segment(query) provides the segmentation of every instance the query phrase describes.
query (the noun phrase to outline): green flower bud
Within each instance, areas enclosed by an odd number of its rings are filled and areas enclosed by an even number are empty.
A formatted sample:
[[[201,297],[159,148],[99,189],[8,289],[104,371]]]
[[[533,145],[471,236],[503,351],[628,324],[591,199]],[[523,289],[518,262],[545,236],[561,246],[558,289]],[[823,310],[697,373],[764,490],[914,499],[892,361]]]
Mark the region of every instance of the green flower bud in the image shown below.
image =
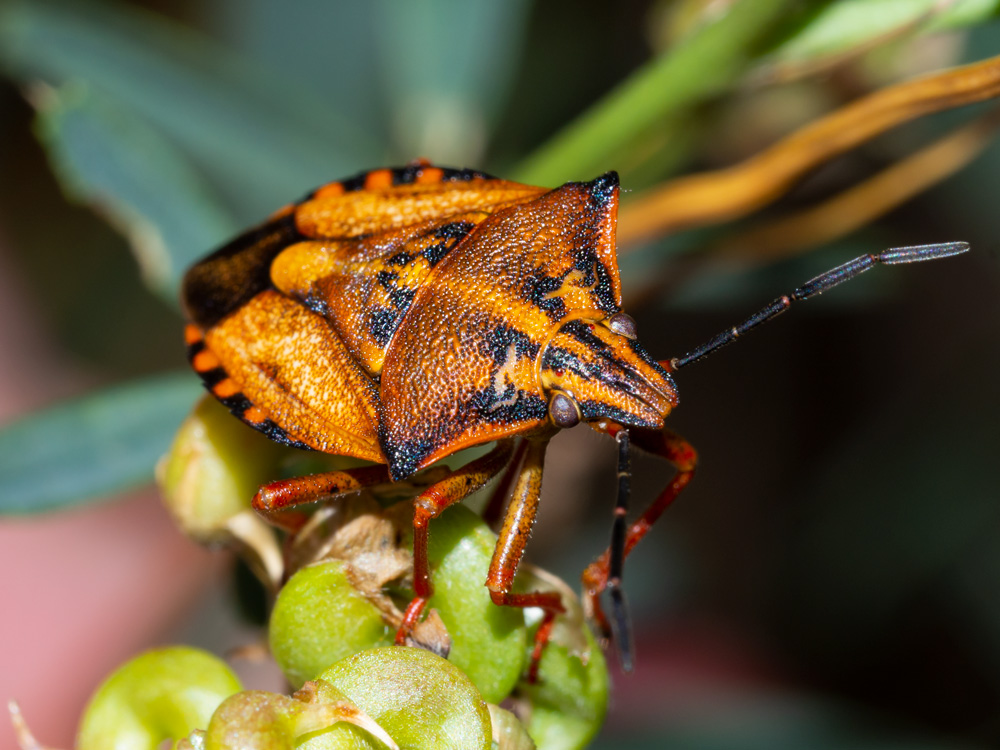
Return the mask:
[[[324,698],[325,683],[347,696],[374,721],[402,748],[413,750],[490,750],[492,733],[490,715],[487,705],[473,683],[454,665],[424,649],[394,646],[369,650],[338,662],[322,673],[317,692]],[[301,750],[385,750],[385,746],[364,730],[343,723],[322,731],[298,746]]]
[[[527,639],[523,610],[511,607],[499,607],[493,603],[485,582],[497,538],[481,518],[464,506],[456,505],[430,523],[428,554],[431,564],[434,593],[428,603],[428,609],[436,609],[448,630],[452,643],[449,659],[473,681],[488,702],[499,703],[509,695],[525,669],[525,651]]]
[[[157,465],[157,479],[166,506],[183,532],[200,543],[231,543],[239,548],[258,577],[274,589],[282,577],[282,559],[274,530],[250,508],[250,503],[259,486],[277,477],[282,447],[239,422],[214,398],[206,396],[196,405],[179,430],[170,449]]]
[[[165,739],[178,740],[187,736],[195,729],[207,726],[213,713],[224,700],[241,689],[240,683],[223,661],[212,655],[193,648],[176,646],[147,652],[127,662],[109,677],[93,696],[85,712],[77,738],[77,750],[157,750]]]
[[[361,729],[384,746],[397,750],[399,748],[383,729],[334,687],[311,682],[291,697],[260,691],[245,691],[230,697],[216,710],[206,731],[196,733],[184,744],[178,745],[178,750],[293,750],[304,736],[345,722]]]
[[[352,585],[345,570],[347,563],[341,560],[331,560],[303,568],[295,573],[280,592],[270,619],[269,636],[271,652],[290,683],[296,688],[318,675],[331,664],[360,651],[374,646],[391,644],[395,632],[384,622],[381,612]]]
[[[492,738],[493,750],[535,750],[536,746],[526,729],[514,714],[494,704],[488,704],[492,726]]]
[[[581,750],[587,746],[602,726],[608,703],[609,680],[604,656],[589,630],[584,631],[588,647],[583,655],[559,643],[550,642],[544,651],[539,667],[539,679],[535,685],[521,685],[520,694],[530,702],[530,715],[526,723],[529,733],[541,750]]]

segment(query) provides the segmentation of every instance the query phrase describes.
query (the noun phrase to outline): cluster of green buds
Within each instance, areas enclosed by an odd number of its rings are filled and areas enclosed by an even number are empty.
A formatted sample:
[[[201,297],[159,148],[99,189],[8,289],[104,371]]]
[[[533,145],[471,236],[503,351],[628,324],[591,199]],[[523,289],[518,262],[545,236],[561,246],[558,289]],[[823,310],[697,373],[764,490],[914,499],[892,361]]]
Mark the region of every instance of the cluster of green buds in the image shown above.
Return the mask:
[[[343,750],[360,748],[569,750],[585,747],[599,729],[607,706],[608,678],[604,658],[586,624],[577,597],[565,583],[542,571],[523,565],[518,584],[526,590],[557,589],[569,611],[557,620],[533,683],[526,678],[541,611],[495,606],[483,584],[497,538],[480,516],[464,505],[452,507],[432,523],[428,550],[435,588],[426,617],[412,633],[407,646],[392,645],[406,604],[412,596],[412,487],[400,483],[389,497],[362,492],[344,502],[319,506],[299,533],[283,538],[253,513],[249,502],[260,483],[305,472],[300,452],[281,449],[233,419],[215,400],[204,399],[188,417],[158,471],[165,502],[182,530],[198,541],[235,547],[274,596],[267,635],[270,653],[288,681],[290,695],[244,689],[221,659],[185,646],[144,653],[117,670],[96,693],[85,714],[78,737],[77,749],[153,750],[169,739],[176,750]]]

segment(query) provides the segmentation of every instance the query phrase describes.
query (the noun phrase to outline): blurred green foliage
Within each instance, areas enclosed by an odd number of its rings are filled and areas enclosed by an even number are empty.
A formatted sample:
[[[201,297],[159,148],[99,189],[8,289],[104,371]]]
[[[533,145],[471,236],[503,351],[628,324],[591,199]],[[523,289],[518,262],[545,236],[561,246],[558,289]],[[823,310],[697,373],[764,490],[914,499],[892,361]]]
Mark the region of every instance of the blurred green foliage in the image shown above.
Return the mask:
[[[829,63],[882,41],[894,61],[949,39],[958,59],[977,59],[1000,52],[996,0],[931,2],[742,0],[725,14],[700,1],[622,5],[434,0],[418,4],[241,1],[132,3],[29,1],[0,3],[0,66],[10,82],[0,103],[9,111],[1,218],[70,349],[97,364],[107,379],[148,375],[23,419],[0,430],[0,511],[17,514],[64,507],[145,482],[198,391],[192,376],[155,374],[181,364],[180,324],[172,308],[184,267],[229,235],[318,184],[370,167],[423,156],[550,185],[618,167],[626,187],[646,186],[684,169],[724,164],[763,119],[781,114],[776,102],[818,111],[856,95],[865,67],[830,72]],[[655,309],[643,337],[654,351],[684,349],[735,320],[710,308],[737,300],[741,313],[821,269],[877,245],[968,238],[979,255],[973,273],[935,269],[899,316],[861,308],[873,295],[847,293],[839,322],[808,314],[730,355],[729,364],[683,379],[685,405],[675,426],[700,446],[707,466],[668,533],[629,560],[639,618],[673,606],[705,578],[707,607],[718,615],[749,611],[753,635],[787,660],[808,659],[807,678],[906,717],[908,739],[924,724],[988,741],[1000,739],[1000,619],[993,594],[1000,564],[992,534],[1000,519],[991,461],[1000,445],[995,353],[998,340],[995,202],[1000,150],[993,148],[967,172],[882,224],[815,255],[747,274],[694,277],[668,329]],[[778,719],[735,734],[709,720],[694,730],[673,724],[674,747],[893,747],[879,716],[863,723],[838,708],[811,722],[811,702],[778,698]],[[66,197],[93,208],[127,239],[148,286],[167,306],[144,299],[126,262],[107,253],[115,242],[97,223],[54,199],[29,157],[13,157],[27,115],[13,86],[34,106],[34,128]],[[835,191],[842,175],[863,176],[954,120],[946,116],[887,139],[808,184],[789,205]],[[573,527],[585,556],[604,543],[604,515]],[[816,69],[827,75],[772,89],[755,82],[779,72]],[[663,260],[662,246],[628,259],[623,270],[633,280]],[[724,588],[752,587],[770,607],[761,612]],[[926,652],[951,662],[928,678],[915,655]],[[713,575],[731,555],[741,555],[735,582]],[[700,248],[701,234],[678,239],[687,250]],[[959,37],[921,36],[970,26]],[[684,532],[698,527],[706,534],[685,543]],[[903,282],[871,280],[879,291]],[[663,575],[681,569],[673,588]],[[637,736],[660,730],[628,726]]]

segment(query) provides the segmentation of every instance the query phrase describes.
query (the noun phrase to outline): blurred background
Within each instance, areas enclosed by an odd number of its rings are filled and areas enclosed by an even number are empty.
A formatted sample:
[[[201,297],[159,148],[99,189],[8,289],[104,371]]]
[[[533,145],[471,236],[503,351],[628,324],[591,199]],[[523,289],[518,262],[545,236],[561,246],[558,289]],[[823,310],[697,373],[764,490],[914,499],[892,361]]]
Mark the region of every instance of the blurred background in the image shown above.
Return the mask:
[[[0,511],[0,560],[5,617],[0,618],[0,698],[17,700],[43,743],[67,747],[88,692],[117,664],[148,645],[181,640],[222,652],[258,637],[236,607],[233,562],[182,539],[148,489],[153,464],[201,389],[185,368],[176,287],[183,268],[232,234],[323,182],[419,157],[549,186],[619,169],[625,204],[678,175],[735,165],[836,108],[900,80],[1000,54],[998,2],[817,2],[693,0],[604,3],[442,0],[358,3],[164,0],[60,3],[0,2]],[[616,674],[611,713],[598,747],[748,748],[980,748],[1000,745],[1000,388],[1000,142],[991,136],[998,121],[989,102],[913,121],[815,170],[776,204],[737,222],[669,234],[621,248],[627,303],[647,348],[661,358],[680,355],[826,268],[885,247],[966,239],[974,251],[957,259],[873,272],[794,311],[723,352],[676,375],[682,401],[670,425],[699,449],[698,477],[627,563],[626,582],[637,630],[637,668],[631,676]],[[542,510],[527,556],[572,582],[608,541],[614,490],[612,443],[580,427],[557,436],[548,454]],[[845,227],[863,210],[834,202],[853,186],[914,179],[884,171],[976,120],[977,136],[961,157],[932,151],[917,171],[927,189],[851,231],[826,232],[799,218],[825,204]],[[667,483],[670,471],[653,459],[635,460],[637,508]]]

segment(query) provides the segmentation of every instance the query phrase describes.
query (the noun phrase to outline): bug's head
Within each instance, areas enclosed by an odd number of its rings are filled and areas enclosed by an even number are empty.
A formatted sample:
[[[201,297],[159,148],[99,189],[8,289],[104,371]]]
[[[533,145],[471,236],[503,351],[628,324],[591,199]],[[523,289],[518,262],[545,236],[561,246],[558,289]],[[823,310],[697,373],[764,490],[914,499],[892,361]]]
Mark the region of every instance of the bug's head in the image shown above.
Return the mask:
[[[671,377],[637,342],[635,321],[624,313],[619,312],[604,318],[578,317],[563,324],[544,348],[540,362],[540,379],[549,404],[549,418],[556,427],[571,427],[581,420],[590,421],[606,418],[623,425],[660,429],[668,412],[677,404],[677,392]]]

